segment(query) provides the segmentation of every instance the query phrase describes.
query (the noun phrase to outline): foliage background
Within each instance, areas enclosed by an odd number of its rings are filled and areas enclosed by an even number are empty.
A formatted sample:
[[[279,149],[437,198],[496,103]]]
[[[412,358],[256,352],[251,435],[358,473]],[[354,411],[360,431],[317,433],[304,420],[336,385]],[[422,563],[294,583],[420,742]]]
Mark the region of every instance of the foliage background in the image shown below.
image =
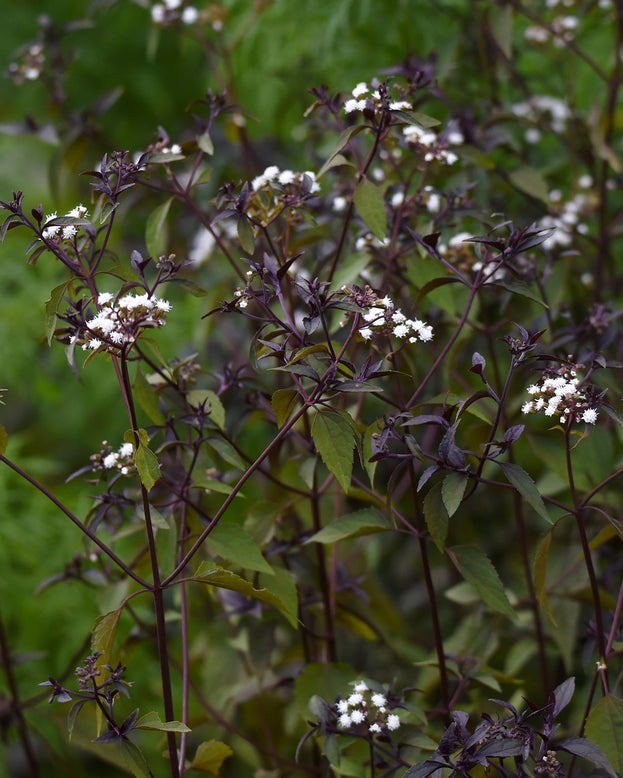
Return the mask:
[[[58,1],[11,4],[11,23],[0,26],[0,52],[7,67],[14,51],[36,35],[40,14],[49,14],[58,25],[86,17],[89,23],[66,36],[60,46],[73,58],[67,70],[67,111],[56,116],[59,125],[74,125],[56,144],[17,130],[26,115],[44,123],[49,106],[46,92],[39,83],[16,86],[8,77],[0,83],[0,191],[5,200],[14,189],[26,190],[29,201],[60,212],[89,197],[88,183],[74,174],[89,167],[109,148],[141,150],[154,138],[158,125],[180,141],[189,124],[186,108],[208,88],[226,88],[242,110],[251,143],[247,153],[242,152],[233,118],[224,123],[216,139],[215,181],[254,176],[269,164],[319,168],[331,150],[333,139],[318,139],[302,117],[311,100],[308,88],[329,83],[331,90],[348,91],[412,55],[425,59],[434,53],[448,105],[434,104],[437,119],[460,106],[475,124],[485,121],[488,110],[520,91],[568,96],[570,89],[578,114],[588,117],[571,146],[562,147],[554,138],[532,149],[511,138],[508,146],[555,186],[566,186],[579,170],[588,170],[587,129],[590,113],[606,97],[595,90],[593,74],[565,49],[549,53],[545,69],[541,51],[522,44],[522,30],[514,29],[515,64],[525,80],[518,90],[502,67],[490,31],[505,22],[495,5],[477,0],[370,0],[317,3],[231,1],[222,3],[225,45],[233,46],[229,71],[208,65],[198,42],[171,29],[157,30],[150,24],[148,7],[127,0],[95,3],[86,15],[83,3]],[[110,429],[124,429],[123,410],[105,365],[94,360],[79,385],[69,373],[62,350],[49,348],[42,339],[44,302],[58,279],[57,268],[43,257],[35,269],[24,263],[22,235],[8,234],[1,260],[0,365],[10,407],[1,414],[10,436],[9,455],[53,484],[77,514],[86,513],[91,501],[78,482],[64,483],[68,474],[82,466]],[[25,690],[64,667],[68,655],[84,655],[84,638],[92,627],[91,589],[63,585],[34,594],[37,584],[58,572],[79,548],[80,540],[45,501],[3,468],[0,472],[0,566],[12,574],[0,576],[2,615],[12,643],[31,656],[19,668],[19,683]],[[383,589],[372,593],[372,611],[385,609],[388,628],[395,627],[393,648],[411,662],[428,655],[410,641],[431,626],[419,623],[400,646],[400,628],[421,603],[421,586],[413,584],[409,556],[397,555],[398,542],[383,539],[366,547],[367,562],[385,572]],[[478,199],[489,208],[517,214],[526,225],[543,214],[543,201],[504,185],[504,156],[509,150],[503,146],[490,152],[497,169],[476,171]],[[162,338],[186,354],[202,350],[212,324],[200,318],[210,304],[186,297]],[[621,455],[620,435],[596,429],[580,454],[590,481],[604,478]],[[464,524],[464,543],[486,532],[495,554],[508,542],[495,510],[479,499]],[[582,45],[602,68],[609,66],[610,34],[595,13],[582,31]],[[118,251],[143,248],[146,209],[125,213],[126,231]],[[77,117],[101,96],[120,87],[119,99],[93,124],[95,131],[84,134]],[[573,304],[573,275],[591,267],[593,246],[587,245],[585,256],[565,262],[564,279]],[[215,266],[201,279],[212,286],[214,302],[230,294],[223,270]],[[352,664],[371,673],[364,641],[354,640],[346,652]],[[56,740],[63,759],[70,759],[45,712],[38,714],[38,726]],[[182,256],[190,249],[191,234],[171,235],[171,246]],[[216,634],[211,650],[225,662],[228,636]],[[159,695],[156,682],[138,671],[137,683]],[[575,631],[580,614],[575,606],[568,611],[569,632]],[[553,462],[552,453],[540,448],[539,476],[545,473],[544,459]],[[380,668],[391,658],[381,646],[373,658]],[[87,774],[91,767],[71,761],[72,775]],[[442,614],[448,631],[457,613],[450,607]],[[511,582],[522,577],[519,568],[506,571]],[[395,669],[400,684],[410,682],[403,670]],[[247,444],[260,446],[264,435],[259,427],[256,440]],[[525,459],[533,456],[527,443],[521,452]],[[7,771],[14,752],[6,747]],[[538,697],[538,683],[529,691]],[[561,632],[561,650],[567,639]]]

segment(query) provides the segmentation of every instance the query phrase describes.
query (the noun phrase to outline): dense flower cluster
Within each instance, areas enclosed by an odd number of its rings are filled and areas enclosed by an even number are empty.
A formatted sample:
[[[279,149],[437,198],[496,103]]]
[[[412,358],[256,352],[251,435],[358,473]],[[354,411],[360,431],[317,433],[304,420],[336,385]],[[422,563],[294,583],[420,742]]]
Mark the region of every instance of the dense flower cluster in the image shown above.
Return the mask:
[[[347,100],[344,105],[344,110],[347,114],[358,112],[370,111],[376,113],[382,112],[387,107],[391,111],[404,111],[412,110],[413,106],[409,101],[403,100],[399,100],[389,101],[387,106],[384,106],[380,90],[372,88],[365,82],[359,82],[352,91],[352,97]]]
[[[44,229],[42,231],[42,237],[47,240],[52,240],[57,243],[72,240],[78,234],[78,227],[76,224],[56,225],[50,223],[58,218],[57,212],[53,212],[46,217]],[[84,205],[80,204],[65,214],[66,217],[78,219],[86,218],[88,214],[87,208]]]
[[[565,130],[567,122],[571,116],[571,112],[568,104],[559,98],[546,95],[535,95],[526,101],[513,105],[511,108],[513,114],[530,122],[538,123],[546,122],[550,125],[552,130],[557,133],[561,133]]]
[[[527,391],[533,398],[523,404],[522,409],[523,414],[541,413],[549,417],[557,415],[561,424],[571,421],[594,424],[598,416],[598,411],[592,404],[587,393],[579,387],[580,380],[574,367],[567,365],[555,371],[547,371],[541,381],[528,387]]]
[[[395,713],[390,712],[386,695],[372,692],[364,681],[358,681],[354,686],[354,690],[348,697],[339,699],[334,706],[337,717],[338,728],[348,729],[362,725],[366,727],[368,732],[375,734],[396,730],[400,725],[400,717]]]
[[[310,192],[314,193],[319,191],[320,187],[316,180],[316,175],[313,171],[296,172],[289,170],[280,170],[278,166],[273,165],[266,168],[262,174],[253,179],[251,183],[253,192],[266,187],[275,188],[280,188],[303,184],[305,176],[311,181]]]
[[[92,464],[94,470],[116,470],[122,475],[127,475],[132,473],[134,468],[134,448],[133,444],[127,442],[122,444],[117,451],[114,451],[108,441],[103,440],[101,451],[90,456]]]
[[[93,318],[86,321],[86,328],[81,338],[74,337],[73,342],[80,342],[83,350],[96,350],[103,346],[113,350],[133,343],[143,329],[164,326],[166,314],[171,310],[171,304],[166,300],[150,296],[146,293],[140,294],[129,293],[117,299],[110,293],[101,293],[97,298],[98,312]]]
[[[402,130],[403,136],[406,142],[422,151],[424,160],[428,162],[435,160],[447,164],[455,164],[458,160],[458,156],[453,152],[448,150],[448,145],[461,145],[464,141],[464,137],[460,131],[454,130],[442,135],[441,136],[429,129],[424,129],[415,125],[409,125]]]
[[[19,62],[14,62],[9,65],[8,74],[16,84],[20,85],[26,81],[33,81],[39,79],[42,72],[45,60],[45,53],[43,43],[37,42],[29,45]]]
[[[374,334],[381,332],[392,335],[400,339],[407,338],[410,344],[419,341],[427,342],[433,339],[433,327],[418,319],[408,319],[399,308],[395,307],[390,297],[386,296],[382,298],[368,286],[363,290],[358,287],[352,289],[345,286],[341,291],[348,296],[349,300],[364,311],[360,314],[362,323],[358,330],[361,337],[365,340],[370,340]]]
[[[553,205],[553,212],[540,220],[538,226],[543,229],[554,228],[553,232],[545,240],[542,245],[544,249],[552,249],[558,247],[566,247],[572,244],[574,233],[586,234],[589,228],[585,222],[581,221],[581,217],[587,217],[592,207],[586,193],[578,192],[574,197],[567,201],[563,202],[561,191],[553,190],[548,194]],[[592,184],[592,177],[585,175],[578,178],[578,184],[581,188],[588,189]]]

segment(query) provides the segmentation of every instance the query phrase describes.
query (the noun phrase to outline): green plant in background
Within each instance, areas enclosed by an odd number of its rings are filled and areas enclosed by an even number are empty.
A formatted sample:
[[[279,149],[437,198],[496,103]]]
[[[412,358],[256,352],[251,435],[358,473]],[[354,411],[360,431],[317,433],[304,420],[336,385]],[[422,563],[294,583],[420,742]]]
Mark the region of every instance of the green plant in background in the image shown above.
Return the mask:
[[[621,461],[619,295],[619,99],[623,14],[621,3],[428,2],[434,19],[464,33],[418,56],[404,49],[370,73],[342,64],[352,39],[326,69],[343,92],[315,84],[305,107],[278,129],[268,115],[301,99],[296,82],[278,95],[267,82],[266,136],[259,137],[246,114],[267,72],[285,72],[298,49],[288,37],[294,16],[286,4],[198,6],[173,0],[148,4],[102,4],[76,24],[41,18],[39,39],[17,55],[8,73],[19,88],[42,87],[50,108],[4,130],[56,143],[52,206],[33,203],[26,184],[3,202],[2,242],[25,252],[45,284],[41,351],[30,351],[29,382],[40,354],[63,354],[64,417],[47,421],[43,392],[30,425],[10,412],[23,407],[8,364],[0,457],[5,494],[3,534],[5,580],[20,597],[1,606],[0,631],[7,773],[35,776],[124,769],[138,776],[191,773],[277,775],[615,775],[621,773],[620,614],[623,601],[618,510]],[[124,97],[99,71],[104,91],[78,106],[67,40],[80,50],[108,16],[136,21],[154,68],[169,50],[188,53],[166,77],[190,87],[181,75],[186,61],[209,63],[210,89],[190,88],[186,101],[119,146],[112,120]],[[337,5],[327,33],[374,35],[383,3]],[[59,628],[36,639],[48,656],[30,656],[36,609]],[[314,11],[303,9],[302,67],[319,29]],[[45,568],[24,573],[23,521]],[[260,69],[262,35],[289,43]],[[12,334],[4,348],[20,359]]]

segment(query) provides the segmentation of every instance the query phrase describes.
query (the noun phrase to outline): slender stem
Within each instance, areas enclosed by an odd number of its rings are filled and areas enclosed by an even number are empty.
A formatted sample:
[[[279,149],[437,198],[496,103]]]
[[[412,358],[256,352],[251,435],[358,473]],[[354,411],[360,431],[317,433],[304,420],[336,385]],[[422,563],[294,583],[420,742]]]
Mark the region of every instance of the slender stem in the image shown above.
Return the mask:
[[[443,711],[446,724],[449,725],[450,702],[447,670],[436,596],[428,555],[426,535],[425,536],[417,487],[416,475],[412,460],[409,464],[409,476],[411,484],[416,521],[417,535],[422,561],[425,582],[430,609],[435,646],[439,667]]]
[[[164,598],[164,588],[161,582],[158,556],[155,541],[155,534],[151,519],[151,511],[148,491],[141,481],[141,492],[146,532],[152,571],[153,583],[152,590],[156,622],[156,630],[165,717],[168,722],[175,719],[168,652]],[[130,422],[137,451],[141,443],[137,419],[133,400],[126,353],[122,353],[120,361],[121,375],[121,387],[127,407]],[[172,778],[180,778],[175,732],[167,732],[167,740],[171,773]]]
[[[565,429],[565,449],[568,480],[574,505],[574,514],[582,548],[585,565],[589,579],[595,614],[599,660],[600,664],[605,663],[607,658],[602,610],[598,582],[592,560],[591,551],[585,527],[582,508],[577,495],[574,479],[571,455],[571,444],[569,428]],[[607,675],[604,671],[602,677],[607,695]]]
[[[467,304],[455,331],[445,346],[438,355],[425,377],[423,378],[407,403],[406,408],[412,407],[420,394],[431,378],[436,372],[438,367],[443,361],[451,348],[458,338],[467,320],[477,292],[477,287],[473,286],[470,290],[470,293]]]
[[[28,726],[23,714],[16,677],[13,671],[13,664],[9,648],[3,621],[0,613],[0,655],[11,697],[10,704],[11,712],[14,718],[31,777],[38,778],[39,771],[34,751],[28,731]]]
[[[115,554],[113,550],[102,541],[85,525],[57,498],[42,484],[12,461],[0,453],[0,460],[34,487],[49,500],[77,526],[83,534],[87,536],[90,540],[102,550],[104,554],[108,557],[121,569],[129,576],[137,582],[141,587],[150,588],[150,584],[138,575]]]

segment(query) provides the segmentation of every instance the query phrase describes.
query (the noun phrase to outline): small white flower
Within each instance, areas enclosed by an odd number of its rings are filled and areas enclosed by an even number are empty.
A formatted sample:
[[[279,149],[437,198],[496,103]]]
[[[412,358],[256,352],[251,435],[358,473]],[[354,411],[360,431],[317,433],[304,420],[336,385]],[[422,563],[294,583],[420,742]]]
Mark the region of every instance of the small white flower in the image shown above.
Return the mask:
[[[132,456],[134,452],[134,447],[132,443],[126,442],[120,447],[119,452],[119,457],[126,458]]]
[[[381,707],[385,706],[387,701],[385,695],[378,693],[376,693],[371,696],[371,701],[373,705],[377,707]]]
[[[400,338],[404,338],[409,332],[409,327],[404,324],[399,324],[394,327],[393,332],[394,336]]]
[[[183,23],[189,25],[193,24],[197,22],[199,18],[199,13],[197,9],[192,6],[187,6],[183,11],[181,17]]]
[[[368,688],[367,684],[363,681],[360,681],[355,684],[354,688],[355,692],[362,693],[368,690]]]
[[[395,101],[391,102],[389,106],[390,110],[401,111],[405,111],[412,110],[413,107],[411,103],[407,101]]]
[[[352,91],[353,98],[358,98],[365,94],[369,91],[368,86],[365,82],[359,82],[356,86]]]
[[[377,723],[372,723],[374,724],[370,725],[369,730],[372,733],[377,733],[381,732],[381,728],[379,724]]]
[[[102,464],[104,468],[109,469],[115,467],[117,463],[118,458],[118,454],[116,452],[112,452],[103,458]]]
[[[521,411],[525,414],[531,413],[534,408],[533,402],[532,401],[528,401],[522,405]]]
[[[348,701],[349,706],[356,706],[362,703],[364,699],[361,693],[355,692],[349,696]]]
[[[372,336],[372,329],[369,327],[364,327],[359,330],[359,333],[361,337],[365,340],[369,340]]]
[[[375,323],[383,323],[377,320],[383,319],[384,322],[384,309],[379,307],[372,307],[361,316],[366,322]]]
[[[400,720],[398,715],[394,714],[390,714],[387,718],[387,723],[386,725],[389,730],[396,730],[400,725]]]
[[[343,714],[338,717],[338,724],[340,727],[347,728],[351,725],[351,717],[346,713]]]
[[[337,704],[337,709],[340,714],[347,713],[349,709],[349,706],[347,700],[340,699]]]
[[[114,295],[108,292],[104,292],[99,294],[97,300],[97,304],[101,307],[107,305],[114,297]]]
[[[354,709],[350,715],[353,724],[358,724],[365,720],[365,716],[363,712],[358,709]]]
[[[284,170],[279,174],[278,179],[279,183],[283,185],[291,184],[295,182],[295,175],[293,171],[289,170]]]
[[[342,212],[346,209],[347,205],[347,201],[345,197],[341,196],[336,196],[333,201],[332,207],[334,212],[338,213]]]
[[[591,424],[595,424],[598,416],[598,412],[593,408],[589,408],[584,411],[582,416],[582,420],[587,423]]]

